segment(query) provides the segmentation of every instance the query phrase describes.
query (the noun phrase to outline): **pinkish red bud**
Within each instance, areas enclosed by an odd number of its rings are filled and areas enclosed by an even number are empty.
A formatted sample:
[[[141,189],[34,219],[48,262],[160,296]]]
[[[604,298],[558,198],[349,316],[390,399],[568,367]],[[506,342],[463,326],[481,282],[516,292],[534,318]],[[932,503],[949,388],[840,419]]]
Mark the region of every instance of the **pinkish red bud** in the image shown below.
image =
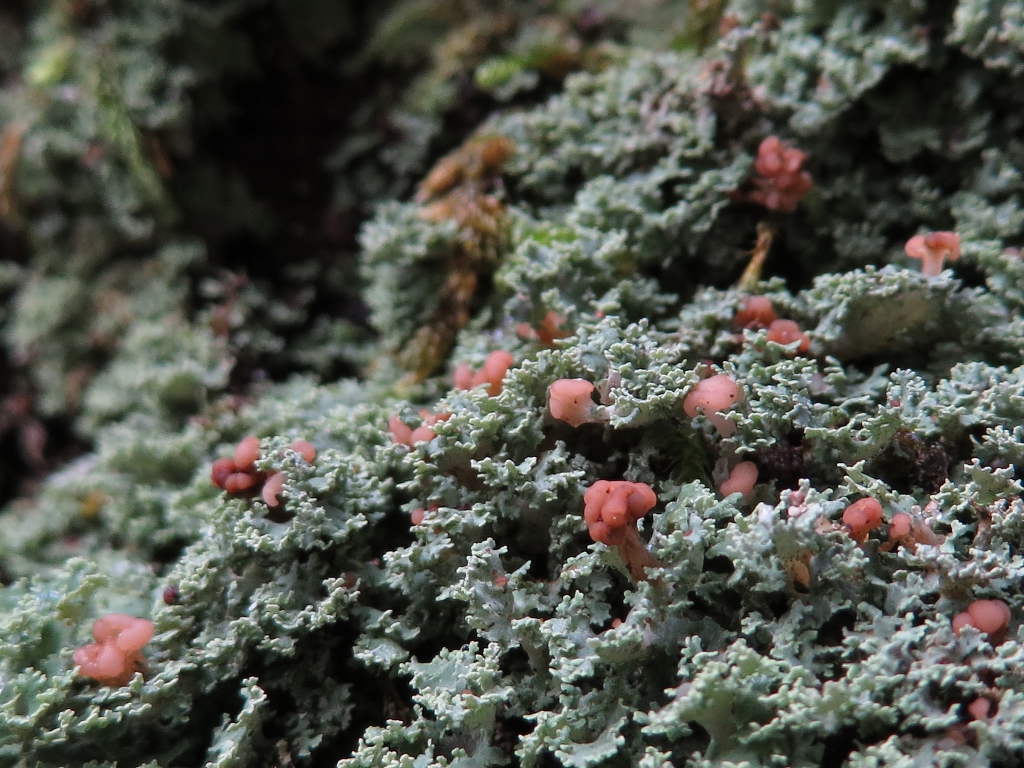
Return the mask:
[[[687,395],[683,402],[683,410],[690,418],[703,413],[723,436],[728,437],[736,432],[736,424],[718,414],[743,400],[742,392],[736,382],[727,375],[721,374],[700,381],[692,392]]]
[[[235,472],[226,478],[224,488],[227,493],[234,495],[240,494],[248,490],[254,486],[256,482],[256,477],[252,474],[241,472]]]
[[[312,464],[316,457],[316,451],[313,445],[307,441],[303,440],[296,440],[291,444],[290,449],[303,456],[303,457],[306,462]]]
[[[412,429],[405,424],[397,414],[392,416],[389,421],[389,428],[394,443],[411,446]]]
[[[869,532],[882,525],[883,513],[882,505],[875,499],[868,497],[857,501],[850,505],[844,512],[842,519],[843,523],[849,528],[851,538],[860,543],[866,541]]]
[[[559,379],[551,384],[549,388],[549,410],[553,418],[569,423],[572,427],[577,427],[589,421],[594,404],[592,397],[594,390],[594,385],[590,382],[583,379]]]
[[[474,374],[471,368],[465,364],[461,364],[456,367],[454,376],[455,386],[460,389],[471,389],[485,383],[489,385],[487,391],[489,396],[497,396],[502,390],[504,377],[514,361],[513,355],[504,350],[496,350],[491,352],[480,370]]]
[[[122,651],[131,651],[140,650],[152,637],[154,633],[154,626],[151,621],[119,613],[110,613],[96,620],[93,626],[93,637],[99,644],[111,642]]]
[[[762,205],[770,210],[793,212],[812,186],[812,179],[808,172],[801,170],[805,157],[804,153],[798,149],[786,147],[775,135],[764,138],[759,147],[754,169],[757,175],[752,180],[754,190],[747,192],[737,192],[732,195],[733,199],[751,202]]]
[[[983,720],[989,717],[993,708],[993,702],[985,697],[979,697],[972,702],[967,707],[968,712],[974,720]]]
[[[233,458],[221,458],[214,462],[211,469],[211,481],[217,487],[224,489],[226,481],[229,476],[238,471]]]
[[[238,471],[243,472],[247,471],[253,468],[255,462],[259,457],[260,439],[255,436],[247,436],[241,440],[236,448],[234,459],[235,464]]]
[[[737,311],[733,319],[734,328],[746,328],[751,329],[766,328],[777,319],[771,300],[765,296],[749,296],[744,299],[742,307]]]
[[[726,497],[734,493],[740,493],[745,498],[749,497],[752,493],[758,477],[758,468],[753,462],[747,461],[740,463],[733,468],[727,480],[722,483],[720,487],[721,494]]]
[[[909,258],[922,260],[921,274],[927,276],[936,276],[940,274],[944,266],[945,260],[955,261],[959,259],[961,248],[961,238],[954,232],[944,231],[912,236],[905,245],[905,252]]]
[[[276,507],[280,505],[279,495],[283,488],[285,480],[285,475],[281,472],[274,472],[268,476],[263,486],[261,496],[268,507]]]
[[[75,650],[72,656],[74,663],[79,666],[81,674],[94,679],[104,684],[108,681],[118,679],[123,675],[125,668],[125,653],[112,644],[94,644],[86,645]]]
[[[970,625],[987,634],[995,642],[1001,641],[1010,622],[1012,617],[1009,606],[1001,600],[992,599],[976,600],[969,605],[967,611],[961,613],[954,618],[952,623],[954,631],[958,632],[965,626]]]
[[[423,442],[429,441],[436,437],[436,433],[430,426],[422,425],[413,430],[410,436],[410,440],[413,445]]]
[[[472,369],[469,365],[462,363],[457,366],[454,372],[454,383],[457,388],[463,390],[472,389],[474,373]]]
[[[509,352],[501,350],[491,352],[474,381],[474,386],[484,383],[488,383],[488,394],[493,397],[499,395],[502,389],[504,376],[515,360]]]
[[[635,523],[657,504],[657,496],[647,484],[624,481],[598,480],[584,494],[584,518],[588,525],[588,529],[593,540],[608,544],[620,544],[626,535],[626,528],[632,527],[635,531]]]
[[[125,614],[112,613],[97,619],[93,626],[93,635],[96,642],[76,649],[72,656],[82,675],[89,677],[104,685],[119,686],[129,682],[138,668],[144,664],[144,658],[140,652],[142,647],[152,638],[154,631],[153,622]]]
[[[799,341],[797,352],[806,352],[810,345],[810,338],[803,332],[795,321],[784,319],[776,319],[768,326],[767,340],[783,345],[788,345]]]

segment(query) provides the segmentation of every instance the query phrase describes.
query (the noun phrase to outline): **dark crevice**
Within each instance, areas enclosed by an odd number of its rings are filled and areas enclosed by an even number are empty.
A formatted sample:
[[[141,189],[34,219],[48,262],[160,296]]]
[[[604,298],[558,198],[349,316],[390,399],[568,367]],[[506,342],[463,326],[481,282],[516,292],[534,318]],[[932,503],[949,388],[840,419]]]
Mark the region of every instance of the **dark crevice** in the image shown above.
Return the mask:
[[[853,629],[856,619],[856,613],[849,609],[842,609],[831,616],[822,626],[819,630],[816,643],[821,646],[836,646],[842,643],[845,636],[845,632]]]
[[[950,455],[941,443],[929,441],[908,429],[899,429],[885,447],[868,462],[867,471],[901,493],[922,492],[928,494],[935,493],[947,479],[951,462]]]
[[[306,320],[295,326],[272,328],[288,342],[308,332],[318,317],[329,316],[365,323],[366,311],[355,290],[356,233],[364,213],[335,207],[332,203],[334,180],[325,163],[348,128],[352,111],[377,87],[373,73],[359,78],[344,75],[335,63],[353,57],[357,41],[339,41],[318,59],[303,56],[282,31],[283,23],[273,3],[259,8],[238,19],[234,25],[249,43],[257,69],[249,77],[235,76],[220,90],[228,105],[226,120],[206,125],[197,133],[197,151],[175,173],[182,191],[199,177],[208,178],[227,195],[240,180],[250,202],[238,204],[253,207],[233,226],[222,218],[209,219],[207,207],[179,191],[186,227],[200,233],[208,244],[210,261],[206,275],[221,275],[223,269],[242,276],[277,301],[305,313]],[[294,364],[263,355],[254,355],[242,348],[235,377],[240,384],[265,375],[279,380],[295,372]],[[340,361],[327,375],[331,378],[355,372]],[[296,265],[308,265],[302,276],[295,274]],[[332,272],[344,277],[325,279]],[[252,318],[253,322],[266,322],[266,318]]]
[[[821,762],[821,768],[840,768],[844,765],[856,746],[856,729],[847,727],[827,737],[824,742],[824,750]]]

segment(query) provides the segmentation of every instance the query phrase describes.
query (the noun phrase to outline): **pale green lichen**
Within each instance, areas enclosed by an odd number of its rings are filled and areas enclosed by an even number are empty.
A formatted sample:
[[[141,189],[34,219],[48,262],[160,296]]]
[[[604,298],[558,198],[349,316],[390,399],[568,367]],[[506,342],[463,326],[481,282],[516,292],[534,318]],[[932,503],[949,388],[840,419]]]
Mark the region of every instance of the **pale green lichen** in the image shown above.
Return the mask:
[[[601,765],[806,766],[1018,765],[1024,757],[1023,505],[1018,465],[1024,453],[1024,297],[1021,293],[1021,75],[1011,34],[1020,3],[943,5],[849,1],[816,5],[725,3],[725,36],[704,53],[630,50],[603,72],[570,75],[563,91],[541,106],[496,111],[481,129],[517,142],[499,187],[511,232],[489,285],[482,284],[444,372],[411,386],[393,355],[435,312],[456,228],[423,220],[414,202],[389,201],[363,230],[363,275],[378,342],[357,352],[374,361],[363,379],[328,384],[302,377],[250,389],[244,402],[223,397],[231,351],[209,325],[170,316],[183,250],[161,251],[167,281],[133,298],[148,303],[85,398],[96,450],[50,477],[35,497],[0,516],[0,553],[11,584],[0,589],[0,764],[318,765],[369,766]],[[658,565],[637,583],[619,551],[587,537],[582,494],[597,479],[649,483],[660,500],[639,531]],[[120,689],[101,688],[75,675],[70,653],[88,639],[91,619],[111,609],[153,618],[148,671]],[[788,215],[734,199],[768,134],[806,151],[816,189]],[[763,280],[751,284],[811,338],[807,353],[769,341],[767,331],[732,327],[745,293],[735,287],[763,222],[774,231]],[[259,470],[284,472],[283,510],[222,493],[209,482],[210,465],[247,433],[261,436]],[[28,278],[17,268],[21,323],[49,341],[76,318],[77,288],[57,273]],[[923,521],[936,536],[912,546],[891,543],[885,523],[861,544],[841,524],[847,505],[868,495],[881,502],[886,525],[900,512]],[[685,416],[682,402],[705,374],[732,376],[745,397],[725,413],[736,432],[724,438],[706,415]],[[913,233],[954,228],[964,240],[963,258],[938,277],[924,277],[901,253]],[[561,377],[595,383],[605,419],[573,428],[550,417],[546,390]],[[515,357],[499,394],[451,387],[454,363],[478,366],[497,348]],[[1002,599],[1013,615],[1004,640],[950,622],[976,599]],[[750,499],[716,493],[721,467],[755,461],[760,480]],[[418,427],[421,409],[450,416],[412,448],[391,440],[390,416]],[[568,335],[548,346],[516,332],[516,323],[538,324],[552,310]],[[995,704],[989,718],[973,719],[966,707],[981,696]],[[318,452],[310,464],[288,446],[308,439]],[[69,302],[44,330],[45,311]]]

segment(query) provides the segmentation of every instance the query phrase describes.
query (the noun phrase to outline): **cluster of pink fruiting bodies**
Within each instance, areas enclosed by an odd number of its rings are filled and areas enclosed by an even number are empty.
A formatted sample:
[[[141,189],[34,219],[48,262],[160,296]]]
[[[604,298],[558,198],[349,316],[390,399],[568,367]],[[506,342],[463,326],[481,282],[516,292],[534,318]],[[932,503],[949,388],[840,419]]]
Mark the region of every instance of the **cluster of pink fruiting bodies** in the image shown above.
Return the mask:
[[[799,342],[797,352],[806,352],[810,346],[810,339],[794,321],[777,317],[770,299],[765,296],[750,296],[745,298],[742,306],[736,313],[733,319],[733,326],[738,329],[767,329],[767,340],[783,345]]]
[[[422,421],[421,425],[414,429],[409,426],[396,414],[389,419],[389,430],[392,436],[392,441],[396,444],[404,445],[410,448],[419,443],[430,441],[437,435],[433,428],[438,422],[446,420],[450,417],[451,413],[433,414],[425,409],[419,412]]]
[[[647,484],[625,481],[598,480],[584,494],[584,518],[593,541],[617,547],[624,562],[635,580],[646,580],[646,569],[660,565],[639,537],[637,524],[657,503],[656,494]],[[725,438],[735,433],[737,427],[721,413],[744,399],[742,391],[734,379],[723,373],[703,379],[684,399],[683,410],[689,417],[704,414]],[[550,384],[548,403],[551,416],[574,427],[600,420],[595,418],[594,384],[584,379],[560,379]],[[785,345],[799,341],[798,351],[806,351],[810,340],[793,321],[778,319],[768,297],[750,296],[736,314],[733,324],[745,328],[768,328],[768,339]],[[481,370],[475,373],[467,365],[456,368],[455,383],[462,390],[488,383],[488,394],[494,396],[500,393],[504,376],[514,360],[509,353],[500,350],[491,353]],[[1009,609],[1003,601],[979,600],[954,619],[954,629],[970,624],[997,638],[1009,623]],[[874,498],[865,498],[851,504],[844,512],[842,520],[851,537],[860,544],[866,541],[869,533],[883,524],[882,505]],[[900,545],[912,548],[918,544],[937,544],[942,540],[925,524],[904,513],[896,513],[890,527],[890,541],[882,549]],[[423,424],[413,430],[394,415],[389,425],[395,442],[410,445],[434,438],[433,425],[451,414],[434,415],[422,411]],[[757,465],[747,460],[736,465],[719,488],[724,497],[737,492],[747,497],[751,494],[758,477]],[[412,511],[412,524],[421,525],[427,510],[419,508]],[[437,504],[430,504],[428,510],[438,510]]]
[[[650,486],[643,483],[619,481],[598,480],[584,494],[585,509],[584,516],[591,538],[597,542],[616,545],[622,543],[628,531],[657,504],[657,498]]]
[[[515,360],[509,352],[502,350],[497,350],[490,353],[484,364],[479,371],[475,372],[467,364],[461,364],[455,369],[454,381],[457,389],[471,389],[484,384],[488,384],[487,391],[489,396],[496,396],[502,391],[504,377]],[[433,414],[426,410],[421,410],[419,414],[421,418],[421,425],[413,429],[396,414],[389,419],[389,431],[395,444],[405,445],[411,448],[417,444],[431,440],[436,436],[434,425],[451,417],[450,413]],[[423,522],[426,511],[438,511],[439,505],[432,503],[425,509],[417,508],[412,511],[411,518],[413,525],[419,525]],[[559,318],[553,312],[546,319]]]
[[[285,476],[280,472],[265,473],[256,469],[255,463],[260,457],[260,439],[255,436],[247,436],[240,441],[232,458],[217,459],[213,464],[211,472],[211,479],[214,485],[224,490],[231,495],[242,496],[254,494],[258,489],[268,507],[277,507],[280,503],[278,496],[284,485]],[[308,463],[312,463],[316,456],[316,449],[306,440],[296,440],[290,446],[292,450],[300,454]]]
[[[732,194],[733,199],[758,204],[772,211],[793,212],[813,185],[811,175],[802,169],[806,155],[801,150],[784,145],[778,137],[773,135],[762,139],[754,165],[755,175],[751,182],[753,189],[746,191],[737,191]],[[946,260],[955,261],[961,257],[961,238],[955,232],[941,231],[913,236],[906,242],[905,251],[910,258],[921,260],[923,276],[936,276],[940,274]]]
[[[458,389],[469,390],[486,383],[488,385],[487,392],[489,396],[497,396],[502,390],[504,377],[514,361],[513,355],[504,350],[496,350],[490,353],[484,364],[479,371],[474,372],[468,364],[461,364],[454,370],[454,384]]]
[[[525,340],[536,340],[546,347],[553,347],[557,339],[564,338],[570,334],[566,331],[562,330],[561,326],[565,322],[565,318],[553,311],[548,311],[540,324],[535,329],[526,323],[516,323],[516,332],[519,337]]]
[[[757,175],[752,179],[754,189],[745,193],[739,192],[733,195],[734,199],[753,202],[773,211],[792,212],[811,188],[813,183],[810,174],[802,169],[806,155],[798,149],[786,147],[777,136],[768,136],[760,143],[754,168]]]
[[[93,625],[93,635],[95,642],[76,649],[73,654],[73,660],[79,667],[81,674],[109,687],[126,685],[137,671],[141,671],[146,663],[141,650],[154,635],[154,626],[151,621],[119,613],[112,613],[97,619]]]
[[[646,580],[646,568],[659,566],[658,561],[650,554],[639,535],[636,523],[657,504],[657,496],[648,484],[625,481],[598,480],[584,494],[584,518],[591,538],[596,542],[617,546],[621,558],[635,580]]]
[[[983,599],[973,601],[966,610],[953,618],[951,627],[958,633],[967,626],[972,626],[980,631],[988,634],[993,643],[1000,643],[1004,637],[1012,617],[1009,606],[1001,600],[995,599]]]
[[[952,628],[958,633],[966,626],[972,626],[988,634],[991,640],[997,643],[1002,640],[1011,619],[1010,607],[1002,600],[974,600],[966,610],[952,619]],[[942,540],[925,522],[906,513],[894,514],[889,529],[890,540],[880,547],[884,552],[901,545],[913,550],[918,544],[935,545],[941,544]],[[883,525],[883,508],[878,500],[868,497],[851,503],[843,513],[842,520],[853,540],[862,543],[866,541],[870,532]]]
[[[480,370],[475,372],[466,364],[459,364],[454,373],[454,383],[457,388],[465,390],[472,389],[486,383],[488,396],[497,396],[502,391],[504,377],[514,361],[513,355],[504,350],[496,350],[491,352]],[[422,421],[420,426],[413,428],[407,425],[397,414],[392,416],[389,421],[389,429],[394,443],[412,447],[419,443],[429,441],[436,436],[434,425],[450,417],[450,413],[432,414],[426,410],[420,410],[420,416]]]
[[[925,521],[904,512],[893,514],[889,528],[889,540],[880,545],[881,551],[887,552],[901,546],[911,551],[915,550],[918,545],[938,546],[944,540],[932,531]],[[883,523],[883,509],[881,503],[873,498],[867,497],[851,503],[843,513],[842,521],[852,539],[859,543],[865,543],[871,531],[881,527]]]

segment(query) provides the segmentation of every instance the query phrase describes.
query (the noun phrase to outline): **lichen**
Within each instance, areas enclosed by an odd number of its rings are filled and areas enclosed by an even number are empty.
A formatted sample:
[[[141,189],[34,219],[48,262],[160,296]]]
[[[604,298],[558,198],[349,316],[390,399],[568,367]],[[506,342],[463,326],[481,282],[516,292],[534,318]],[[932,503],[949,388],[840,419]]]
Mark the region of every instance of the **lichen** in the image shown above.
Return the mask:
[[[483,47],[445,53],[406,96],[454,83],[468,70],[495,98],[474,132],[431,149],[453,99],[419,102],[437,128],[408,151],[419,159],[398,173],[394,156],[359,154],[381,174],[380,204],[358,237],[369,328],[316,326],[306,299],[280,302],[273,289],[211,273],[213,237],[159,210],[183,207],[183,191],[138,167],[148,123],[198,131],[179,111],[148,109],[120,48],[127,80],[92,104],[122,103],[107,121],[109,171],[75,187],[49,153],[85,158],[87,144],[57,141],[49,116],[24,131],[18,187],[31,258],[0,270],[5,343],[24,354],[46,412],[63,414],[79,360],[92,360],[75,414],[93,444],[0,514],[0,765],[110,765],[573,766],[741,766],[1018,765],[1024,758],[1023,555],[1024,366],[1022,78],[1017,2],[780,4],[743,1],[689,5],[688,27],[661,51],[637,21],[597,65],[538,84],[551,63],[537,52],[571,49],[580,27],[517,15],[505,34],[486,13],[471,36],[461,7],[436,22]],[[453,255],[468,247],[462,220],[422,214],[430,199],[408,199],[432,163],[499,136],[516,148],[501,172],[469,180],[501,210],[501,237],[488,240],[486,265],[429,359],[402,354],[425,326],[438,327]],[[46,109],[82,116],[59,95],[98,44],[52,9],[35,19],[23,86],[5,86],[4,111],[29,87],[44,89]],[[73,655],[105,613],[152,620],[146,667],[121,686],[76,671]],[[797,150],[814,185],[791,208],[756,201],[758,148],[770,136]],[[627,522],[632,550],[589,529],[588,488],[651,490]],[[208,9],[168,0],[168,17],[150,21],[103,5],[100,17],[178,40],[186,18],[213,31],[249,4]],[[922,232],[956,233],[962,257],[937,275],[924,275],[903,248]],[[286,326],[308,341],[323,334],[362,367],[359,376],[332,380],[310,349],[290,358]],[[385,13],[367,56],[380,57],[383,43],[447,4],[409,1]],[[272,494],[212,482],[213,462],[230,457]],[[783,338],[744,316],[754,296],[803,335]],[[555,413],[563,381],[585,382],[582,417]],[[246,376],[246,360],[285,360],[287,377]],[[118,340],[108,355],[92,357],[83,340],[105,329]],[[173,53],[133,42],[169,78]],[[726,381],[733,396],[724,404],[700,399]],[[100,256],[85,259],[91,227],[100,228]],[[728,494],[730,469],[755,480]],[[491,359],[501,361],[501,378],[482,375]],[[345,163],[342,186],[363,188]],[[94,314],[99,288],[114,290]]]

